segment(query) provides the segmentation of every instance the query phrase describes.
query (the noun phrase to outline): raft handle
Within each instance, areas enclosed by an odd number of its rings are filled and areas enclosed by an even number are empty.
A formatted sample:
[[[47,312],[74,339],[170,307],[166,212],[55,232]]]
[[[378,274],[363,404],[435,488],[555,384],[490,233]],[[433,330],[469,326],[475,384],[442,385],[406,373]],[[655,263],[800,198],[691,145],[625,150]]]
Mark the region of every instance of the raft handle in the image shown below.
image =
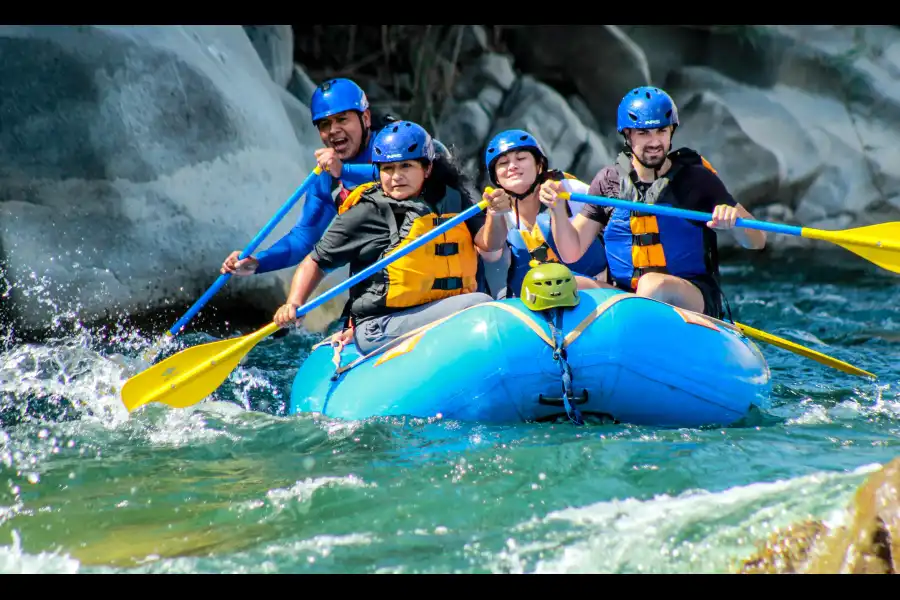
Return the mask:
[[[543,405],[565,407],[564,399],[560,397],[544,397],[543,394],[539,394],[538,403]],[[580,398],[573,399],[573,403],[577,405],[586,404],[588,401],[588,393],[586,389],[583,389]]]

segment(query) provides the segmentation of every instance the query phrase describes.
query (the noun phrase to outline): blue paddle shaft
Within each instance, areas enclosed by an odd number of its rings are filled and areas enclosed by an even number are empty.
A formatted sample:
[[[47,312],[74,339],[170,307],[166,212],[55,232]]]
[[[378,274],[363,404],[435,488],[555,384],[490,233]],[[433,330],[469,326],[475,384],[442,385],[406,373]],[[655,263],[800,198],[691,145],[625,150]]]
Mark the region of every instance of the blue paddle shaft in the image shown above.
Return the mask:
[[[488,202],[482,201],[472,206],[426,234],[419,237],[399,250],[383,258],[314,299],[297,308],[296,314],[297,318],[325,303],[366,278],[384,268],[400,258],[417,249],[460,223],[477,214],[486,208]]]
[[[658,215],[675,217],[706,222],[712,220],[712,214],[666,206],[640,203],[606,197],[573,193],[568,196],[574,201],[596,205],[601,205]],[[802,237],[802,227],[766,222],[757,220],[738,218],[736,222],[736,227],[740,227]]]
[[[283,204],[279,210],[257,234],[245,248],[239,256],[239,260],[243,260],[252,254],[258,246],[271,232],[284,216],[288,213],[321,171],[317,169],[310,173],[289,199]],[[220,275],[212,285],[168,331],[169,335],[176,335],[225,284],[231,277],[231,272]]]

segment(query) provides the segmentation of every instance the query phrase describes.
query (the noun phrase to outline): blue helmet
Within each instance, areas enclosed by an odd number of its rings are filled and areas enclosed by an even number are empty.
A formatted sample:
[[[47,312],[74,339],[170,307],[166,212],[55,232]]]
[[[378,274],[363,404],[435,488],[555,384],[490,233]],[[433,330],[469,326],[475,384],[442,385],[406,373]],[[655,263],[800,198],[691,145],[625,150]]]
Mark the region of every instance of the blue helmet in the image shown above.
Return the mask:
[[[434,160],[436,155],[434,143],[430,134],[418,124],[408,121],[398,121],[389,124],[382,129],[375,138],[372,156],[372,164],[378,164],[396,162],[406,160],[425,159],[430,162]]]
[[[667,93],[658,88],[645,86],[633,89],[627,94],[620,103],[617,112],[617,132],[622,133],[625,128],[640,129],[660,128],[671,124],[677,127],[679,123],[677,109],[673,100]]]
[[[365,92],[354,82],[346,78],[329,79],[317,86],[312,96],[311,105],[312,120],[314,124],[320,120],[338,113],[350,110],[354,110],[361,113],[370,107]]]
[[[498,186],[493,168],[496,161],[503,154],[515,149],[535,151],[543,162],[546,170],[548,161],[545,153],[536,139],[526,131],[518,129],[504,131],[496,135],[486,146],[484,159],[486,168],[490,179],[494,184]]]

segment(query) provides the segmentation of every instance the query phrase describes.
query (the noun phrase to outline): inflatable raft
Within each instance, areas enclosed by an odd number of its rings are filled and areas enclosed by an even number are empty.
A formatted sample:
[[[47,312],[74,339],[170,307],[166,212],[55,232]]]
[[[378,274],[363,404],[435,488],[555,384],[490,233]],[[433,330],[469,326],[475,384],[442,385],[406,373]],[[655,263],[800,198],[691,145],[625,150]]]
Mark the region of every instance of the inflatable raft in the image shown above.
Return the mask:
[[[379,416],[435,417],[492,424],[556,420],[579,412],[588,422],[592,416],[617,422],[663,427],[725,426],[738,424],[757,408],[767,408],[770,388],[770,370],[758,346],[728,323],[618,290],[596,289],[579,291],[580,301],[576,307],[537,312],[529,310],[518,298],[486,303],[466,309],[415,331],[362,357],[353,344],[341,348],[329,339],[315,346],[300,366],[292,387],[289,413],[312,412],[354,421]],[[560,320],[545,313],[562,310]]]

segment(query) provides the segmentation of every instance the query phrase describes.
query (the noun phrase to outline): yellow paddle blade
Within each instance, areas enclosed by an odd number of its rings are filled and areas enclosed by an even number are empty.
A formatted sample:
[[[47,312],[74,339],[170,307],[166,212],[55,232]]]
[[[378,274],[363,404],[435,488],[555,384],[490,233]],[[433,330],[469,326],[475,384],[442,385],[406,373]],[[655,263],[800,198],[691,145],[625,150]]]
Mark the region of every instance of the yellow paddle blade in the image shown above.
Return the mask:
[[[278,325],[273,322],[257,332],[237,338],[223,340],[188,348],[166,359],[129,379],[122,388],[122,401],[129,412],[150,402],[160,402],[176,408],[183,408],[200,402],[218,388],[245,355],[263,338],[277,331]]]
[[[840,231],[830,231],[806,228],[801,228],[801,236],[807,238],[828,241],[836,244],[860,256],[885,269],[900,274],[900,222],[890,222]]]
[[[878,379],[876,375],[847,363],[772,334],[735,322],[734,325],[745,335],[806,357],[822,364],[850,374]]]

